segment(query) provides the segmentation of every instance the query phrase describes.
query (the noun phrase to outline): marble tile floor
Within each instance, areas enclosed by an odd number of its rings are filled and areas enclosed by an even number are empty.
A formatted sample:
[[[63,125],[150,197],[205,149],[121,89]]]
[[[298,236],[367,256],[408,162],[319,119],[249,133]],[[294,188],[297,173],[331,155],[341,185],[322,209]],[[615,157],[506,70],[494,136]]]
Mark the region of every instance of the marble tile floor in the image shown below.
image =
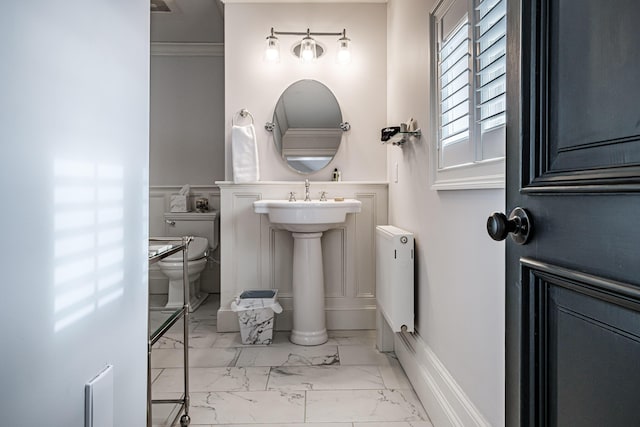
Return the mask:
[[[239,333],[217,333],[216,328],[216,313],[219,303],[216,295],[210,295],[203,305],[191,315],[189,328],[190,366],[191,425],[199,427],[227,426],[234,427],[432,427],[428,416],[416,396],[401,366],[393,354],[381,353],[375,349],[375,331],[330,331],[327,344],[311,347],[296,346],[290,343],[286,332],[275,332],[272,345],[242,345]],[[152,356],[153,399],[180,398],[183,388],[182,353],[182,323],[176,325],[155,344]],[[154,427],[168,427],[175,417],[176,405],[153,404]],[[162,315],[152,311],[150,321],[152,326],[162,323]],[[151,305],[162,305],[162,297],[153,297]]]

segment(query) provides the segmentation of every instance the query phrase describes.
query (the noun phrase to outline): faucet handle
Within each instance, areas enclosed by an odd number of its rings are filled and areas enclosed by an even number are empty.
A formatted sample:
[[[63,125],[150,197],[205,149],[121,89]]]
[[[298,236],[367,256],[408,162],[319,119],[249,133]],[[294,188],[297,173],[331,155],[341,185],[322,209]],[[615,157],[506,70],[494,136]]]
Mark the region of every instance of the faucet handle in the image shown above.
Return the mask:
[[[320,194],[320,201],[327,201],[326,194],[328,193],[325,191],[321,191]]]
[[[295,192],[291,191],[293,192],[289,192],[289,202],[295,202],[296,200],[295,196]]]

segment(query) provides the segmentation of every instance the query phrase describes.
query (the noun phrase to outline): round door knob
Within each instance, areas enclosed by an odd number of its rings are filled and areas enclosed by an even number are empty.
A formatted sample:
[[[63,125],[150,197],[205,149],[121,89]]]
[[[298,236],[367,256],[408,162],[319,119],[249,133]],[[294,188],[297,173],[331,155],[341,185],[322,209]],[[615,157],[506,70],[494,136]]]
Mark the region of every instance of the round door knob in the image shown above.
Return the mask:
[[[487,220],[487,232],[492,239],[499,241],[506,239],[509,234],[513,241],[518,244],[525,244],[529,239],[531,232],[531,221],[527,213],[524,209],[517,207],[510,214],[508,218],[504,213],[497,212],[493,213]]]
[[[487,231],[491,238],[497,241],[502,241],[507,237],[509,233],[515,231],[515,224],[512,222],[510,222],[505,214],[500,212],[494,212],[487,220]]]

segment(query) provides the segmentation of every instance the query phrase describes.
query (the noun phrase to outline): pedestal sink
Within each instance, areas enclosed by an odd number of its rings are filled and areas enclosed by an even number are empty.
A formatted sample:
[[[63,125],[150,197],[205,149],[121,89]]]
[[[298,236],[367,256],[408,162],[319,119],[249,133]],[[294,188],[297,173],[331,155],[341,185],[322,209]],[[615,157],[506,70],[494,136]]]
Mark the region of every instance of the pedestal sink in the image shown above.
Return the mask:
[[[361,202],[352,198],[341,201],[330,200],[326,201],[317,201],[260,200],[253,203],[255,213],[267,214],[273,226],[290,231],[294,239],[293,270],[293,327],[290,338],[291,342],[301,345],[317,345],[325,343],[328,339],[325,320],[324,285],[321,238],[323,232],[341,225],[345,222],[348,213],[357,213],[361,211]]]

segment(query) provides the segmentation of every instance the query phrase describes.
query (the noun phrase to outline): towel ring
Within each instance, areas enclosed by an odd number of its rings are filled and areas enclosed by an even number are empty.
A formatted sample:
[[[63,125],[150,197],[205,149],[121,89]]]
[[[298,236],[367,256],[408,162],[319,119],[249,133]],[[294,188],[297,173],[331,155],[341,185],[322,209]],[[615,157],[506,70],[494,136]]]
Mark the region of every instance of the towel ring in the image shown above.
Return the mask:
[[[250,117],[251,121],[251,124],[254,124],[254,119],[253,115],[246,109],[244,108],[242,109],[236,113],[234,115],[232,118],[232,125],[235,125],[234,120],[235,117],[238,116],[242,119],[246,118],[247,116]]]

